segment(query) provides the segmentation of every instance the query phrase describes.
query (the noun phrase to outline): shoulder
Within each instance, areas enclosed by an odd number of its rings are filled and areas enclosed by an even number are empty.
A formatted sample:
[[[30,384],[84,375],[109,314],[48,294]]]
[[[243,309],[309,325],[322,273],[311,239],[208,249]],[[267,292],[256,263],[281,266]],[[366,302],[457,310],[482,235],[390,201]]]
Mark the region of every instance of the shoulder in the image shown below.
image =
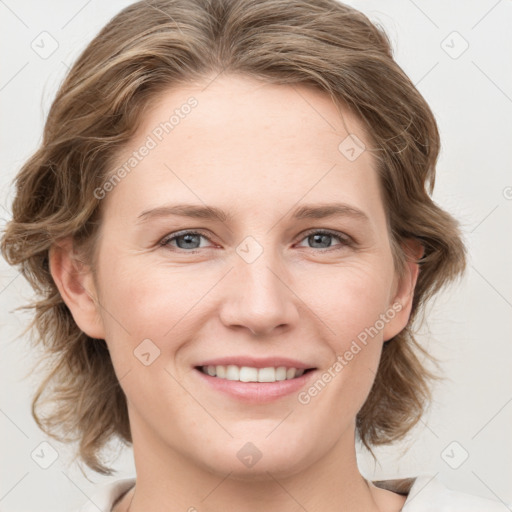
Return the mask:
[[[90,496],[88,500],[77,512],[98,512],[98,510],[109,512],[112,508],[115,502],[131,488],[135,483],[135,478],[125,478],[127,479],[122,479],[100,486],[95,493]]]
[[[378,486],[408,496],[401,511],[406,512],[502,512],[508,510],[507,506],[501,502],[488,499],[463,492],[450,489],[444,485],[436,475],[421,475],[417,477],[398,480],[391,480],[372,482]]]

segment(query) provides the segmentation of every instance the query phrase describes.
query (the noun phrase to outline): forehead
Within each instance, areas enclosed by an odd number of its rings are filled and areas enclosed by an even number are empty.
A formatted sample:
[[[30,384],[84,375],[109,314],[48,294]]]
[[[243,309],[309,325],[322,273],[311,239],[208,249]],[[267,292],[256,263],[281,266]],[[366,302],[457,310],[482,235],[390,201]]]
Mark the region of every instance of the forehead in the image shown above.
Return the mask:
[[[272,84],[243,76],[220,76],[212,81],[177,87],[160,94],[147,110],[136,135],[116,161],[117,167],[123,166],[130,172],[109,196],[109,200],[125,195],[130,195],[130,207],[141,209],[173,200],[203,202],[213,204],[229,201],[233,206],[261,208],[297,203],[303,197],[307,196],[308,201],[350,200],[359,202],[359,207],[379,208],[379,188],[373,155],[363,147],[369,145],[362,123],[346,109],[339,110],[327,94],[310,86]]]
[[[298,159],[307,156],[311,159],[323,157],[332,161],[339,157],[338,143],[351,132],[363,139],[367,138],[361,123],[347,108],[339,109],[327,94],[310,85],[300,84],[285,85],[268,83],[245,76],[229,75],[216,78],[212,81],[170,89],[154,98],[137,133],[139,141],[149,134],[169,148],[188,139],[201,144],[200,151],[220,151],[224,161],[230,157],[247,160],[255,156],[272,155],[272,150],[293,150]],[[225,142],[233,145],[228,151]],[[303,145],[304,140],[309,140],[309,144]]]

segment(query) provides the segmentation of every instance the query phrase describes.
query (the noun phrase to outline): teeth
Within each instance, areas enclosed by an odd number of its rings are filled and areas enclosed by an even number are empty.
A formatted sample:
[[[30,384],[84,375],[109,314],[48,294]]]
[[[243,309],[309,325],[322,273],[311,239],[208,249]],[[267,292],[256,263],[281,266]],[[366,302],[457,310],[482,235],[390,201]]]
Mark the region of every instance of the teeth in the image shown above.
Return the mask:
[[[242,382],[257,382],[258,380],[258,371],[256,368],[246,367],[241,367],[239,371],[239,380]]]
[[[301,369],[281,367],[275,367],[257,368],[244,366],[240,367],[233,365],[210,365],[201,367],[203,373],[220,378],[236,381],[247,382],[273,382],[293,379],[302,376],[305,370]]]
[[[267,368],[262,368],[258,370],[258,381],[261,382],[275,382],[276,378],[275,377],[275,370],[272,366]]]
[[[226,379],[229,380],[241,380],[239,379],[240,373],[238,367],[234,365],[228,365],[226,368]]]
[[[275,380],[278,381],[286,380],[287,373],[287,369],[284,367],[277,367],[275,371]]]

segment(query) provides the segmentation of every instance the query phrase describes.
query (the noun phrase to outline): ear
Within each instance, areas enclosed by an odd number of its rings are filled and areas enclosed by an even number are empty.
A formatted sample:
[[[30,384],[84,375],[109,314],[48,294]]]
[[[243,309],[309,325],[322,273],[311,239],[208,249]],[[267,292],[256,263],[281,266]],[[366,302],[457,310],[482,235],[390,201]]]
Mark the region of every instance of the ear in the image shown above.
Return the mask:
[[[93,338],[104,339],[104,331],[102,319],[100,313],[100,307],[91,270],[75,253],[73,249],[73,242],[71,238],[61,240],[50,248],[49,259],[50,272],[63,300],[69,309],[77,325],[84,333]]]
[[[418,260],[422,258],[424,251],[423,245],[416,239],[411,239],[406,240],[401,246],[405,256],[405,266],[403,275],[400,279],[397,275],[395,281],[395,291],[394,296],[389,306],[388,311],[393,310],[394,316],[387,322],[383,331],[383,342],[392,338],[402,331],[408,323],[412,307],[414,292],[419,272],[419,267]]]

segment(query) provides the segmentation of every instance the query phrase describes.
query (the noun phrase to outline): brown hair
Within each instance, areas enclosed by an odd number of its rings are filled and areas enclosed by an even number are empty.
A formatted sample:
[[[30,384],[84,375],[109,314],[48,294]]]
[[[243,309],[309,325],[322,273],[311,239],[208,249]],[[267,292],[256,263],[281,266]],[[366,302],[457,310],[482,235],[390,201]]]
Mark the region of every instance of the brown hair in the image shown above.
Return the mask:
[[[17,175],[13,214],[2,240],[2,253],[10,264],[18,265],[39,296],[31,306],[35,311],[36,342],[42,344],[52,365],[33,400],[31,412],[42,430],[62,441],[79,441],[78,454],[89,467],[107,475],[113,471],[101,461],[100,452],[111,438],[131,443],[126,398],[115,375],[105,341],[88,338],[75,323],[49,272],[49,248],[59,239],[71,236],[77,245],[92,250],[99,223],[100,201],[93,192],[108,180],[112,162],[135,133],[145,110],[160,92],[183,83],[214,77],[221,72],[239,74],[278,84],[309,84],[330,95],[335,104],[354,111],[368,132],[381,180],[396,268],[402,271],[406,256],[399,244],[409,238],[418,239],[425,246],[408,326],[384,346],[374,386],[357,417],[357,434],[367,448],[401,439],[419,420],[430,397],[429,380],[434,376],[419,359],[429,355],[414,339],[411,325],[427,300],[443,286],[461,274],[465,266],[465,251],[456,221],[431,200],[440,141],[436,122],[425,100],[394,60],[387,35],[361,13],[334,0],[159,0],[134,3],[115,16],[84,50],[62,84],[48,114],[41,146]],[[38,409],[45,404],[57,405],[43,415]]]

